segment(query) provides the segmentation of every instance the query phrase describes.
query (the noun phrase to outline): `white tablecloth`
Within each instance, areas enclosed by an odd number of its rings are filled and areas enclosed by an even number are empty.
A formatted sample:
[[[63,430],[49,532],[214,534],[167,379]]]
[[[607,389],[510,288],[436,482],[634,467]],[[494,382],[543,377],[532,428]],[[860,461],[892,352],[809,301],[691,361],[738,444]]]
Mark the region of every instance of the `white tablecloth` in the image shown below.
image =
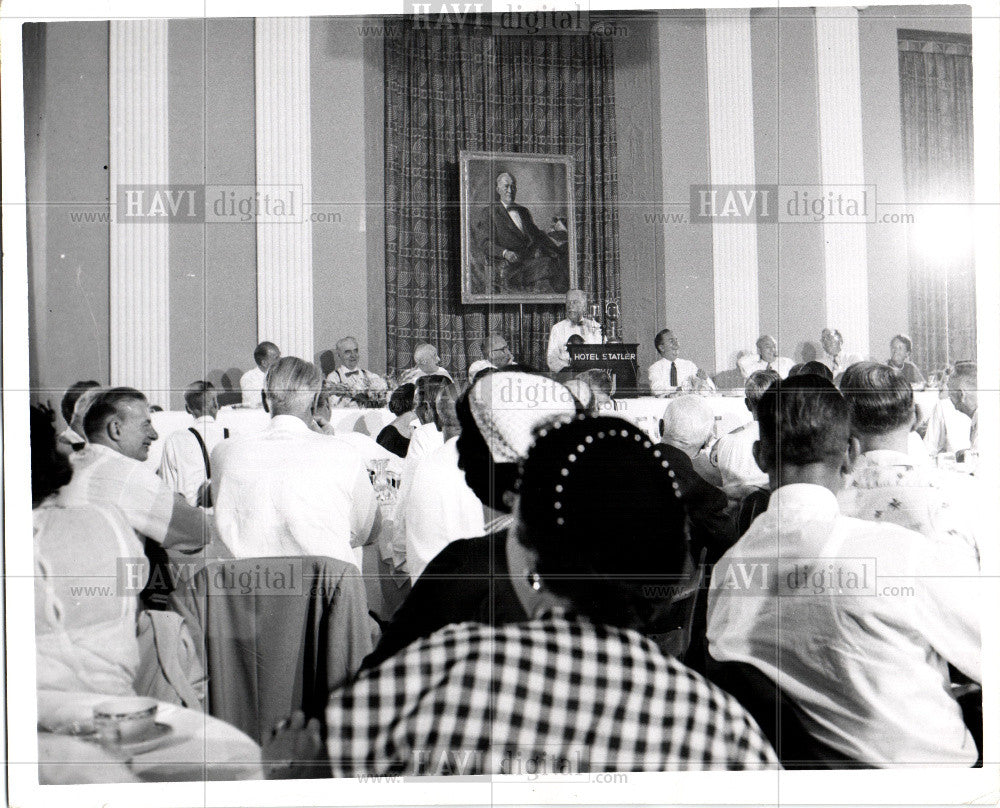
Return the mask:
[[[646,397],[631,399],[623,399],[615,402],[615,409],[601,414],[614,415],[627,419],[642,429],[655,441],[660,440],[660,429],[659,424],[670,398]],[[744,394],[734,395],[717,394],[705,396],[715,415],[720,418],[719,434],[725,434],[752,420],[752,416],[745,404]]]
[[[334,408],[332,412],[331,423],[338,432],[358,432],[375,438],[383,428],[394,420],[395,416],[387,409]],[[172,433],[190,427],[193,423],[192,415],[182,411],[163,411],[153,413],[151,419],[159,437],[150,447],[149,455],[145,464],[153,470],[158,469],[162,455],[164,440]],[[219,410],[217,421],[222,427],[230,429],[230,437],[264,430],[271,416],[261,408],[224,407]]]
[[[200,712],[161,702],[156,718],[157,723],[169,725],[173,730],[172,735],[156,748],[130,757],[113,748],[108,749],[95,742],[68,735],[39,731],[39,774],[41,783],[108,782],[124,768],[139,781],[179,782],[183,781],[263,779],[259,746],[242,732],[229,724]],[[92,720],[92,710],[95,705],[108,699],[108,695],[85,693],[49,693],[39,695],[39,723],[50,728],[77,722],[86,728]]]

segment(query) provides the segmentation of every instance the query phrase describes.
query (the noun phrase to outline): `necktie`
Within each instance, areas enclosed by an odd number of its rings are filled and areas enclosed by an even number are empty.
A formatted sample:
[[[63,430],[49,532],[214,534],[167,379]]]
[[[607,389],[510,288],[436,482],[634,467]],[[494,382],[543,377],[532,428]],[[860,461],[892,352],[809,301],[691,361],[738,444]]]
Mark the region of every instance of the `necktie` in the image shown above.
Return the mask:
[[[343,374],[347,377],[355,376],[356,375],[360,375],[360,370],[356,369],[356,370],[349,371],[345,374]]]
[[[670,380],[670,384],[673,388],[678,386],[678,377],[676,363],[671,361]]]

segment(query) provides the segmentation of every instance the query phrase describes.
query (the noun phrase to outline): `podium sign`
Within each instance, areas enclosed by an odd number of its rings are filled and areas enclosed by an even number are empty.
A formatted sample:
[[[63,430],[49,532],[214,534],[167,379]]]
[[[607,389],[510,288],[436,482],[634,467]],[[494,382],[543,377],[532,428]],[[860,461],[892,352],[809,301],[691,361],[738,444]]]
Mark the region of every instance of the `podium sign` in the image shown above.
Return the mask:
[[[577,373],[593,369],[600,369],[609,372],[612,378],[614,394],[619,397],[635,397],[638,393],[637,389],[638,373],[637,355],[638,343],[591,344],[582,343],[568,345],[572,371]]]

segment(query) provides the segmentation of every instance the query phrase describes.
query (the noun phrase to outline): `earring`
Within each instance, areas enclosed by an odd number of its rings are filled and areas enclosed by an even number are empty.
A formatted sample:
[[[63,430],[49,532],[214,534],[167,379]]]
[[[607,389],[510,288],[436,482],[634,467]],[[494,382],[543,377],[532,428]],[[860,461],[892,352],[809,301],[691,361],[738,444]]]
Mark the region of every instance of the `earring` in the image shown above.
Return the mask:
[[[537,592],[542,589],[542,583],[541,576],[536,572],[532,571],[528,571],[526,577],[531,589]]]

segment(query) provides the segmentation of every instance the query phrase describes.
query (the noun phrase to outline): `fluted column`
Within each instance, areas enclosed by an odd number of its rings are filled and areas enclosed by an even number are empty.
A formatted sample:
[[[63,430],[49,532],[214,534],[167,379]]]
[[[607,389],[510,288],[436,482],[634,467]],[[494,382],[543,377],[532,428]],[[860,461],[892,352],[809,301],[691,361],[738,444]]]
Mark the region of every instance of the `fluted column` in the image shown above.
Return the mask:
[[[146,393],[151,402],[169,406],[169,226],[162,217],[123,221],[124,211],[117,209],[110,222],[110,367],[112,384],[133,386]],[[109,106],[110,154],[109,171],[110,199],[116,200],[119,185],[164,186],[168,181],[168,117],[167,20],[112,20],[109,33]],[[152,192],[143,195],[144,200],[152,199]]]
[[[823,7],[815,10],[821,180],[827,192],[834,186],[864,186],[858,11],[852,7]],[[837,328],[843,333],[847,349],[866,355],[870,352],[866,225],[863,220],[852,222],[834,221],[824,220],[826,325]]]
[[[750,9],[708,9],[706,13],[706,36],[710,175],[712,184],[754,186],[755,178]],[[737,351],[751,348],[759,335],[757,226],[756,222],[745,217],[735,222],[717,220],[713,222],[713,249],[716,370],[734,367]]]
[[[255,23],[256,166],[258,195],[262,198],[266,194],[298,205],[298,215],[285,216],[257,215],[258,339],[274,341],[286,355],[296,355],[311,361],[313,354],[312,234],[308,214],[311,197],[311,166],[309,22],[308,18],[258,18]]]

